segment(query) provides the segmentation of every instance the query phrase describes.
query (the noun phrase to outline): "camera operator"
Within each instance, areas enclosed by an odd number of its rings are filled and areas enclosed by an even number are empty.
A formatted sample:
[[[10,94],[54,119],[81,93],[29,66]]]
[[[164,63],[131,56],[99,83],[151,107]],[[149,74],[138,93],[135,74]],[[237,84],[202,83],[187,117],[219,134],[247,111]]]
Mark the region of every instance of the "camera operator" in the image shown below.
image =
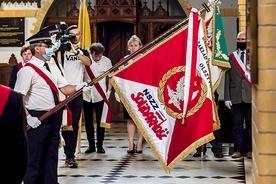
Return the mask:
[[[91,66],[91,61],[87,50],[81,49],[78,47],[81,36],[80,31],[76,25],[70,25],[66,31],[67,35],[61,32],[61,46],[59,51],[57,51],[57,57],[58,61],[62,64],[65,74],[65,78],[67,79],[68,83],[73,85],[83,82],[84,69],[83,65],[87,66]],[[73,130],[69,127],[63,126],[62,129],[62,135],[65,141],[64,151],[66,158],[65,164],[70,168],[77,168],[78,165],[75,159],[75,153],[77,144],[78,132],[78,123],[80,118],[83,102],[83,98],[81,94],[78,97],[71,101],[68,105],[72,113],[72,126]],[[62,28],[64,31],[64,23],[59,27],[63,26]]]

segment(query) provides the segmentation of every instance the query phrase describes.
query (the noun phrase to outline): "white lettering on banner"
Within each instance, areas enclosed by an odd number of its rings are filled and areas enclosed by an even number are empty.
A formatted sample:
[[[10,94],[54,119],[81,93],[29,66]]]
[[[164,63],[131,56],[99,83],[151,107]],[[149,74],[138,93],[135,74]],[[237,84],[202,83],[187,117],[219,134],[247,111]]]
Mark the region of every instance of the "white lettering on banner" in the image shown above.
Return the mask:
[[[144,93],[140,92],[139,91],[135,97],[135,94],[131,94],[131,99],[137,104],[138,110],[141,113],[148,125],[152,130],[155,134],[157,138],[161,140],[169,134],[169,130],[167,128],[163,128],[162,125],[167,119],[165,117],[161,112],[155,109],[159,107],[158,106],[154,99],[152,99],[152,95],[149,94],[148,90],[143,90]],[[153,111],[151,111],[151,106],[153,107]]]

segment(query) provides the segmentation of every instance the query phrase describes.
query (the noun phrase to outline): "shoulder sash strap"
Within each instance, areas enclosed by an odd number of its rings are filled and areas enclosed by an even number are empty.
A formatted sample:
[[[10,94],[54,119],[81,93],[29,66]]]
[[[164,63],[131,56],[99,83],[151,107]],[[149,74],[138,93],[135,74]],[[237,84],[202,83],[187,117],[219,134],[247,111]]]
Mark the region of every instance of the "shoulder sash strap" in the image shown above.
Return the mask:
[[[248,83],[251,87],[252,85],[250,78],[251,78],[250,75],[249,71],[248,71],[244,68],[246,67],[241,60],[238,55],[237,52],[234,52],[230,54],[230,57],[237,68]]]
[[[105,103],[104,103],[102,115],[101,120],[101,127],[108,128],[110,128],[110,124],[106,124],[111,122],[111,112],[109,102],[107,98],[105,93],[99,83],[96,83],[94,84],[98,92],[99,92]],[[85,66],[85,68],[91,80],[92,80],[96,77],[95,76],[92,71],[90,67],[89,66]]]
[[[9,87],[5,86],[0,84],[0,89],[1,93],[0,98],[0,116],[1,116],[6,104],[10,94],[11,90]]]
[[[24,66],[29,66],[33,68],[49,85],[56,94],[58,97],[58,90],[56,86],[53,82],[44,72],[34,65],[30,63],[28,63]]]
[[[22,62],[18,63],[18,70],[20,70],[23,66]]]

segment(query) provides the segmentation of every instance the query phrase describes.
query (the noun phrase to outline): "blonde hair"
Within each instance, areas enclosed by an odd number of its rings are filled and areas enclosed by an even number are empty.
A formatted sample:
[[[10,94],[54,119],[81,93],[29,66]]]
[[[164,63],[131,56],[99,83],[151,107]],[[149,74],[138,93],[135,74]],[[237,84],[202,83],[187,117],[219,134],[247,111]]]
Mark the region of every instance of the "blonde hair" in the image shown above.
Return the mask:
[[[143,45],[139,37],[135,35],[132,35],[130,39],[128,40],[127,45],[130,45],[132,43],[130,42],[137,41],[138,42],[140,46],[144,46]]]

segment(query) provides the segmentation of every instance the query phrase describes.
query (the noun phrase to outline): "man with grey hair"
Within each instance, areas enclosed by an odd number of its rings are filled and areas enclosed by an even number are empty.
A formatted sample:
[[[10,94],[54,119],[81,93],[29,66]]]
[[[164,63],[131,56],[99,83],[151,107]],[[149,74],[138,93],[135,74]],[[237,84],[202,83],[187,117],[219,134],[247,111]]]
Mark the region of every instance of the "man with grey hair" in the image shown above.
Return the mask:
[[[232,158],[239,158],[242,154],[246,154],[247,158],[250,159],[252,158],[252,137],[251,128],[252,124],[251,119],[252,112],[251,111],[251,88],[252,84],[250,78],[250,72],[248,71],[246,51],[246,32],[239,32],[236,40],[238,49],[230,54],[230,62],[231,68],[225,74],[225,81],[224,96],[225,104],[228,108],[232,110],[234,127],[233,134],[234,132],[234,153],[232,154]]]

